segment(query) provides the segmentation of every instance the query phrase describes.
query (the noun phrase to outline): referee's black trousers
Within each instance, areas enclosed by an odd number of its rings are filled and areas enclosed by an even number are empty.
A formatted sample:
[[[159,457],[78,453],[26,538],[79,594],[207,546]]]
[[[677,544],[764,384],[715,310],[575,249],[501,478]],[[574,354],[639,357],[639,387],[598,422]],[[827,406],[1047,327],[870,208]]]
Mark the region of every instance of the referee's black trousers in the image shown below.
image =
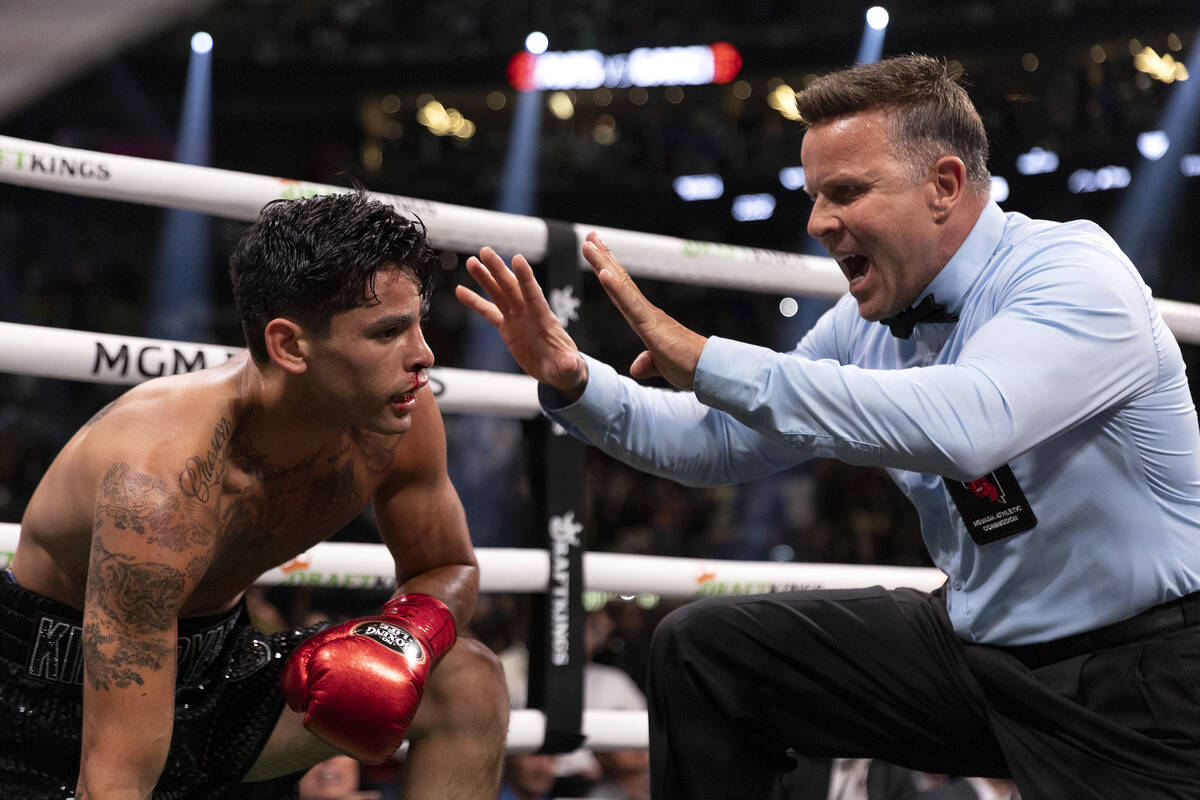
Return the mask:
[[[651,775],[653,800],[765,799],[790,763],[788,750],[815,757],[873,757],[922,771],[968,776],[1014,778],[1025,800],[1197,800],[1200,796],[1200,625],[1188,623],[1125,644],[1040,663],[1045,655],[964,643],[953,633],[941,597],[904,589],[892,591],[877,588],[708,599],[694,602],[666,617],[654,634],[649,675]]]

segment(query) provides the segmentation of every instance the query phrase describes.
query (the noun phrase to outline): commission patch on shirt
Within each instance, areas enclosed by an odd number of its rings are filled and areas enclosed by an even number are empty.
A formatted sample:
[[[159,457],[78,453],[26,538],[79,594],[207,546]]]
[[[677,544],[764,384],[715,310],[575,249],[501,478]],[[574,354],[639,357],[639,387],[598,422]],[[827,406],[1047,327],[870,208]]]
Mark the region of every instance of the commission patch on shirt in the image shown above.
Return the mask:
[[[986,475],[971,482],[966,482],[942,478],[966,526],[968,533],[976,544],[983,545],[1036,527],[1037,520],[1010,467],[1006,465]]]

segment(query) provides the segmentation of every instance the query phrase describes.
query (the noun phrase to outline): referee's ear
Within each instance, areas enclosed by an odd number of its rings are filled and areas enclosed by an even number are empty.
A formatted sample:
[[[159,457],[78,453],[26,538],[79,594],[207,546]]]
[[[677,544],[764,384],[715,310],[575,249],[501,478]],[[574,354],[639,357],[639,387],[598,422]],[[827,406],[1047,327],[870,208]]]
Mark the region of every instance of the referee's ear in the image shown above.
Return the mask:
[[[939,221],[949,214],[962,199],[967,189],[966,165],[957,156],[944,156],[935,163],[932,172],[931,208]]]

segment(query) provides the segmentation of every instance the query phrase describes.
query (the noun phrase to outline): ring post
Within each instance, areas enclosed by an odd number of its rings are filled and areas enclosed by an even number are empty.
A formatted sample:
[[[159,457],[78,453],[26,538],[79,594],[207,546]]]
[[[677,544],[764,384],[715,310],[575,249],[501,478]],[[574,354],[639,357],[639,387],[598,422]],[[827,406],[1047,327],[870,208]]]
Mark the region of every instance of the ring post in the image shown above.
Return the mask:
[[[550,578],[547,592],[533,597],[531,619],[544,621],[539,632],[531,633],[527,693],[529,707],[542,710],[547,718],[541,753],[564,753],[578,748],[583,743],[583,671],[586,658],[583,633],[583,513],[585,505],[585,447],[546,419],[538,428],[544,453],[541,512],[544,519],[550,565]],[[540,265],[539,282],[548,289],[548,299],[565,328],[577,319],[578,299],[582,289],[581,272],[577,265],[578,239],[571,225],[550,221],[546,260]],[[578,326],[570,333],[579,342]]]

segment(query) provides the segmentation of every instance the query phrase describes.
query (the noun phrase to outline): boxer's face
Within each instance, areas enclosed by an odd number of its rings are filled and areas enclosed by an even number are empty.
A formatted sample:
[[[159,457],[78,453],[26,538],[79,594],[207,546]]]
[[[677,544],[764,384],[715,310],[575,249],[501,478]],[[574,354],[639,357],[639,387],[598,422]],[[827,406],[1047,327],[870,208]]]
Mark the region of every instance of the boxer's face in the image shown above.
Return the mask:
[[[806,191],[815,202],[807,229],[839,263],[850,284],[849,291],[858,303],[861,317],[875,322],[912,304],[944,264],[938,262],[939,231],[931,203],[937,195],[932,169],[927,177],[914,184],[909,166],[897,157],[888,118],[884,112],[868,111],[822,121],[808,129],[802,144],[802,161],[805,171]]]
[[[383,269],[376,273],[373,296],[360,306],[333,316],[327,337],[312,337],[306,379],[313,403],[327,418],[344,420],[344,424],[381,434],[405,433],[411,425],[411,414],[427,384],[426,370],[434,363],[434,357],[424,338],[421,327],[422,301],[416,282],[406,273],[396,269]]]

